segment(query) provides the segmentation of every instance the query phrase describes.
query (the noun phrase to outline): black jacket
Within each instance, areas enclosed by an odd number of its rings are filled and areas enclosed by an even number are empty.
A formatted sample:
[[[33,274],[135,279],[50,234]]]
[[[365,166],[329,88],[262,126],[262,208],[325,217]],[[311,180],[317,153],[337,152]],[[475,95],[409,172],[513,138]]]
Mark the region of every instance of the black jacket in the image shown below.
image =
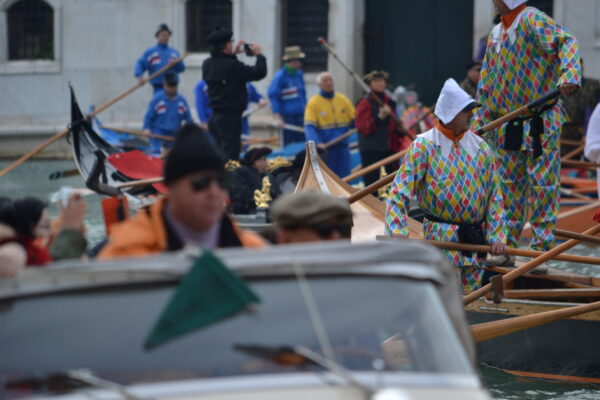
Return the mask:
[[[207,94],[209,98],[209,106],[215,111],[243,112],[247,105],[247,95],[246,82],[259,80],[265,77],[267,73],[266,60],[263,55],[256,55],[256,64],[252,66],[247,65],[239,61],[235,55],[230,55],[222,53],[216,53],[204,61],[202,68],[203,78],[207,85]]]
[[[234,214],[251,214],[256,212],[256,206],[254,200],[254,191],[262,189],[262,180],[264,175],[260,174],[256,168],[244,165],[234,170],[231,175],[230,188],[231,207]]]

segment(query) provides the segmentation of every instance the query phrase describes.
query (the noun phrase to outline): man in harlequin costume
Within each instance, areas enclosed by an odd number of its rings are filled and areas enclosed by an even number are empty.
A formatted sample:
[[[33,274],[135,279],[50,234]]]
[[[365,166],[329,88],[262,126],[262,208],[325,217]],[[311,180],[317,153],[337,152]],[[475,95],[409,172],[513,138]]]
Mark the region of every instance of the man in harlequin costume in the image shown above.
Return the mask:
[[[418,205],[425,213],[423,227],[425,239],[480,244],[490,244],[492,254],[504,254],[505,233],[502,223],[503,207],[493,151],[485,141],[469,129],[473,109],[479,106],[453,79],[447,79],[436,104],[435,114],[440,120],[434,128],[418,136],[410,146],[395,177],[387,205],[385,224],[385,233],[389,236],[408,237],[407,214],[411,200],[414,196]],[[443,250],[451,263],[457,267],[464,290],[469,291],[481,286],[486,254]]]
[[[512,111],[529,103],[558,88],[563,96],[577,91],[581,81],[580,59],[577,41],[566,29],[559,26],[543,12],[528,6],[525,0],[493,0],[502,20],[490,33],[478,87],[478,100],[482,105],[473,122],[473,127],[478,128]],[[559,181],[560,163],[559,134],[566,117],[560,103],[549,103],[534,113],[512,121],[485,135],[486,140],[495,151],[499,162],[499,170],[505,210],[504,216],[508,234],[507,246],[516,247],[527,215],[528,197],[534,200],[529,204],[532,238],[529,247],[534,250],[549,250],[554,244],[554,231],[559,205]],[[489,264],[514,264],[514,258],[502,256],[490,259]],[[548,269],[544,264],[533,272],[543,273]]]

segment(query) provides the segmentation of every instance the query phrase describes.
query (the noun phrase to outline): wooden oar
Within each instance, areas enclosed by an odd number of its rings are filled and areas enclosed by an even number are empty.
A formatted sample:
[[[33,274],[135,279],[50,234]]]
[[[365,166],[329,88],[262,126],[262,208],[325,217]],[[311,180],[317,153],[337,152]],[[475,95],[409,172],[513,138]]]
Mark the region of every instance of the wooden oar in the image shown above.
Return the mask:
[[[72,169],[68,170],[63,170],[52,172],[49,176],[49,180],[57,180],[63,178],[79,175],[80,174],[78,169]]]
[[[258,103],[253,107],[244,111],[242,115],[242,118],[244,118],[248,117],[255,112],[264,107],[268,104],[266,103]]]
[[[600,168],[600,163],[596,163],[583,161],[569,160],[561,160],[561,165],[566,166],[578,168],[593,169]]]
[[[561,288],[557,289],[516,289],[504,290],[503,292],[506,298],[521,299],[546,299],[559,298],[563,299],[567,298],[585,298],[600,297],[600,288],[579,288],[575,289],[569,288]]]
[[[263,144],[275,144],[279,143],[280,139],[276,137],[272,137],[274,138],[249,138],[243,141],[242,140],[242,145]]]
[[[477,245],[462,243],[444,241],[413,239],[436,247],[451,250],[460,250],[486,253],[490,252],[490,245]],[[578,255],[564,254],[560,254],[551,258],[553,260],[595,265],[600,265],[600,257],[595,257]],[[521,249],[506,247],[506,254],[534,258],[546,254],[544,252],[525,249]],[[406,239],[384,236],[377,236],[377,240],[406,240]]]
[[[473,325],[471,328],[475,341],[479,342],[492,339],[530,328],[546,324],[563,319],[594,311],[600,310],[600,301],[592,303],[576,306],[521,316]]]
[[[576,239],[582,241],[596,244],[600,244],[600,237],[590,235],[586,235],[581,233],[560,229],[554,229],[555,235],[571,239]]]
[[[522,114],[531,111],[549,101],[559,96],[561,92],[557,89],[534,101],[531,103],[521,107],[493,121],[479,129],[476,133],[479,135],[485,134],[484,133],[497,128],[503,124],[514,119],[518,117]]]
[[[324,148],[328,148],[342,141],[353,134],[357,131],[356,128],[353,128],[342,135],[324,144]]]
[[[323,37],[319,37],[318,40],[320,44],[324,47],[326,51],[330,53],[334,58],[349,75],[352,76],[365,92],[369,94],[372,92],[370,88],[358,74],[351,69],[340,59],[338,55],[333,48]],[[404,125],[402,123],[394,113],[390,113],[390,118],[395,122],[398,127],[402,127]],[[374,95],[375,96],[370,96],[380,107],[384,107],[386,105],[378,96]],[[416,139],[414,135],[407,131],[408,136],[413,140]]]
[[[297,132],[304,133],[305,133],[305,131],[303,127],[295,125],[289,124],[283,124],[283,129],[285,129]],[[273,124],[277,125],[274,123],[273,123]]]
[[[39,145],[32,150],[25,154],[5,168],[0,173],[0,178],[29,159],[53,143],[61,139],[69,133],[70,129],[66,128]],[[161,74],[173,66],[169,64],[149,76],[136,84],[136,85],[125,91],[114,98],[103,104],[92,112],[88,117],[94,117],[99,113],[130,94],[139,88],[148,81]],[[178,62],[184,59],[188,53],[186,53],[175,62]]]
[[[394,172],[382,178],[368,186],[356,192],[347,198],[348,202],[351,204],[370,194],[387,185],[391,183],[394,179],[396,172]]]
[[[406,154],[407,150],[406,149],[391,155],[379,161],[357,171],[341,179],[346,182],[349,182],[370,172],[377,170],[382,166],[386,165],[399,159]]]
[[[162,177],[155,177],[153,178],[149,178],[137,180],[126,182],[115,184],[114,187],[121,189],[123,188],[137,186],[152,185],[150,184],[158,183],[162,182],[164,178]]]
[[[592,201],[594,200],[590,197],[573,191],[573,190],[560,187],[560,192],[565,195],[569,197],[572,197],[580,199],[586,201]]]
[[[560,143],[561,145],[576,146],[580,146],[582,143],[582,141],[576,141],[572,140],[560,139]]]
[[[132,130],[128,130],[119,128],[115,128],[106,126],[102,126],[102,128],[110,130],[119,133],[124,134],[128,134],[136,136],[149,138],[153,138],[165,141],[173,141],[176,139],[171,136],[162,135],[151,133],[147,133],[143,131]]]
[[[580,240],[575,239],[571,239],[537,257],[503,276],[504,287],[508,283],[525,274],[539,265],[568,250],[581,242]],[[488,284],[478,289],[463,297],[463,302],[465,305],[469,304],[477,299],[481,296],[491,291],[491,285]],[[600,223],[584,232],[587,235],[595,235],[600,233]]]
[[[572,158],[577,156],[581,154],[584,150],[585,146],[585,144],[582,144],[577,147],[577,148],[566,154],[561,158],[561,162],[572,159]]]

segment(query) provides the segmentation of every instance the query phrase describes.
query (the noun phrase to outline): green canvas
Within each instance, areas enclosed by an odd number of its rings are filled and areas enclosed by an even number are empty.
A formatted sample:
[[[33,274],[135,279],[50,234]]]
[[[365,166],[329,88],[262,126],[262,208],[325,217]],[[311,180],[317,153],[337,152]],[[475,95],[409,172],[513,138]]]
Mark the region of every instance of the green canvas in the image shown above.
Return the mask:
[[[209,250],[204,250],[201,256],[197,258],[187,274],[183,277],[168,304],[161,314],[156,324],[144,342],[144,348],[150,349],[169,341],[181,335],[188,333],[235,314],[245,309],[252,303],[257,303],[261,300],[242,279],[229,269]]]

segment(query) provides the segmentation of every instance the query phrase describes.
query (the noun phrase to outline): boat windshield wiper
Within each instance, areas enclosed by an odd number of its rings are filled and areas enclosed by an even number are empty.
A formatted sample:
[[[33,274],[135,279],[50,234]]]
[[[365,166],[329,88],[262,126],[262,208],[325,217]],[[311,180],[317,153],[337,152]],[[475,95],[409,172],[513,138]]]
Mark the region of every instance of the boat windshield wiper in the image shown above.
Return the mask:
[[[10,380],[5,383],[6,389],[17,389],[28,388],[36,391],[40,391],[44,390],[54,394],[65,393],[90,387],[105,389],[111,391],[118,393],[128,400],[148,400],[147,397],[142,398],[133,394],[128,391],[127,387],[111,381],[100,378],[91,371],[84,369],[76,369],[45,375],[40,377],[34,376]]]
[[[355,387],[368,396],[374,393],[374,391],[354,378],[351,373],[344,367],[331,359],[327,358],[304,346],[299,345],[295,346],[281,346],[277,347],[249,344],[233,344],[234,349],[245,353],[252,356],[268,360],[279,365],[295,366],[308,365],[318,365],[326,369],[343,380],[349,385]]]

